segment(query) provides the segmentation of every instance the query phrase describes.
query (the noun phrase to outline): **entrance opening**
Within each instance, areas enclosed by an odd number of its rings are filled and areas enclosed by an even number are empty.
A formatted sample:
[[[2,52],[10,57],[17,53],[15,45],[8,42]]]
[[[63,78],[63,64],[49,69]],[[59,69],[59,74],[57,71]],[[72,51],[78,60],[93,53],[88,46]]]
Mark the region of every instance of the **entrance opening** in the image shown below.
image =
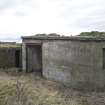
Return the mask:
[[[20,66],[20,50],[16,50],[15,55],[15,63],[17,68],[21,67]]]
[[[26,55],[27,61],[26,59],[27,63],[27,72],[37,72],[42,74],[42,46],[40,45],[27,45],[26,53],[27,51]]]
[[[103,48],[103,69],[105,69],[105,48]]]

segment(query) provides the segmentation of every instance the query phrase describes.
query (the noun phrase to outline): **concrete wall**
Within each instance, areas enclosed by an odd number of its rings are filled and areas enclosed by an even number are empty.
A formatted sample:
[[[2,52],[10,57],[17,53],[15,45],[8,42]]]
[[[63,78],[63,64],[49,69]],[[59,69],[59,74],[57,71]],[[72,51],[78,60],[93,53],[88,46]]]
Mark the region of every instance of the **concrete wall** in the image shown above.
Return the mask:
[[[0,48],[0,68],[7,68],[16,67],[16,50],[19,50],[20,51],[20,55],[18,61],[19,59],[19,65],[21,68],[21,49],[11,48]]]
[[[105,42],[86,41],[85,41],[51,41],[43,43],[43,75],[47,78],[54,79],[52,80],[60,81],[66,84],[76,88],[89,88],[89,87],[93,88],[97,87],[101,88],[105,86],[105,71],[103,68],[103,48],[105,48]]]
[[[23,72],[26,72],[26,44],[24,43],[22,43],[22,68]]]

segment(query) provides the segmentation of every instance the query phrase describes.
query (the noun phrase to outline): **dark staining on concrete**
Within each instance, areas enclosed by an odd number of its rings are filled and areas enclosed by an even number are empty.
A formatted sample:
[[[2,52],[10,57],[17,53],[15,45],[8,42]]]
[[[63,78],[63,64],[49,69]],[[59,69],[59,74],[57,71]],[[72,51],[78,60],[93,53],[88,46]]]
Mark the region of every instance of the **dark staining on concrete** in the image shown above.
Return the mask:
[[[0,68],[16,68],[14,67],[19,68],[23,67],[22,66],[22,58],[21,54],[22,56],[21,45],[14,42],[0,42]]]

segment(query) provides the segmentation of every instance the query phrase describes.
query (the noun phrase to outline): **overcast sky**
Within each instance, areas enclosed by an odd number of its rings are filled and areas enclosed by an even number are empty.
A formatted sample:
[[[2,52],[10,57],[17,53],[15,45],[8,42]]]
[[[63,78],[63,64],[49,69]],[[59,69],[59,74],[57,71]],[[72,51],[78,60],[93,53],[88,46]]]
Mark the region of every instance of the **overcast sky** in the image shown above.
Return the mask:
[[[0,0],[0,39],[5,40],[3,39],[8,39],[17,40],[20,36],[33,35],[37,33],[56,33],[60,34],[69,35],[73,34],[74,35],[84,31],[90,31],[94,30],[99,31],[105,31],[105,0]]]

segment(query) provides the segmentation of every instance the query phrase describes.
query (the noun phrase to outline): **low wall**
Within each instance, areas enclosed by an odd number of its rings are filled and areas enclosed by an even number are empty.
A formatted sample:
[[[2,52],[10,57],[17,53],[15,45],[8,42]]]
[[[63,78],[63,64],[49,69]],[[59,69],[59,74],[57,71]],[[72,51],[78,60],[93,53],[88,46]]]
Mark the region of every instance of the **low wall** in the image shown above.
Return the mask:
[[[22,61],[21,63],[21,48],[10,48],[4,47],[6,48],[0,48],[0,68],[6,68],[17,67],[17,66],[21,67],[22,63],[21,65]],[[16,51],[19,51],[20,54],[18,56],[16,55]],[[18,62],[17,60],[18,58]],[[18,63],[19,63],[19,64],[18,65]]]

